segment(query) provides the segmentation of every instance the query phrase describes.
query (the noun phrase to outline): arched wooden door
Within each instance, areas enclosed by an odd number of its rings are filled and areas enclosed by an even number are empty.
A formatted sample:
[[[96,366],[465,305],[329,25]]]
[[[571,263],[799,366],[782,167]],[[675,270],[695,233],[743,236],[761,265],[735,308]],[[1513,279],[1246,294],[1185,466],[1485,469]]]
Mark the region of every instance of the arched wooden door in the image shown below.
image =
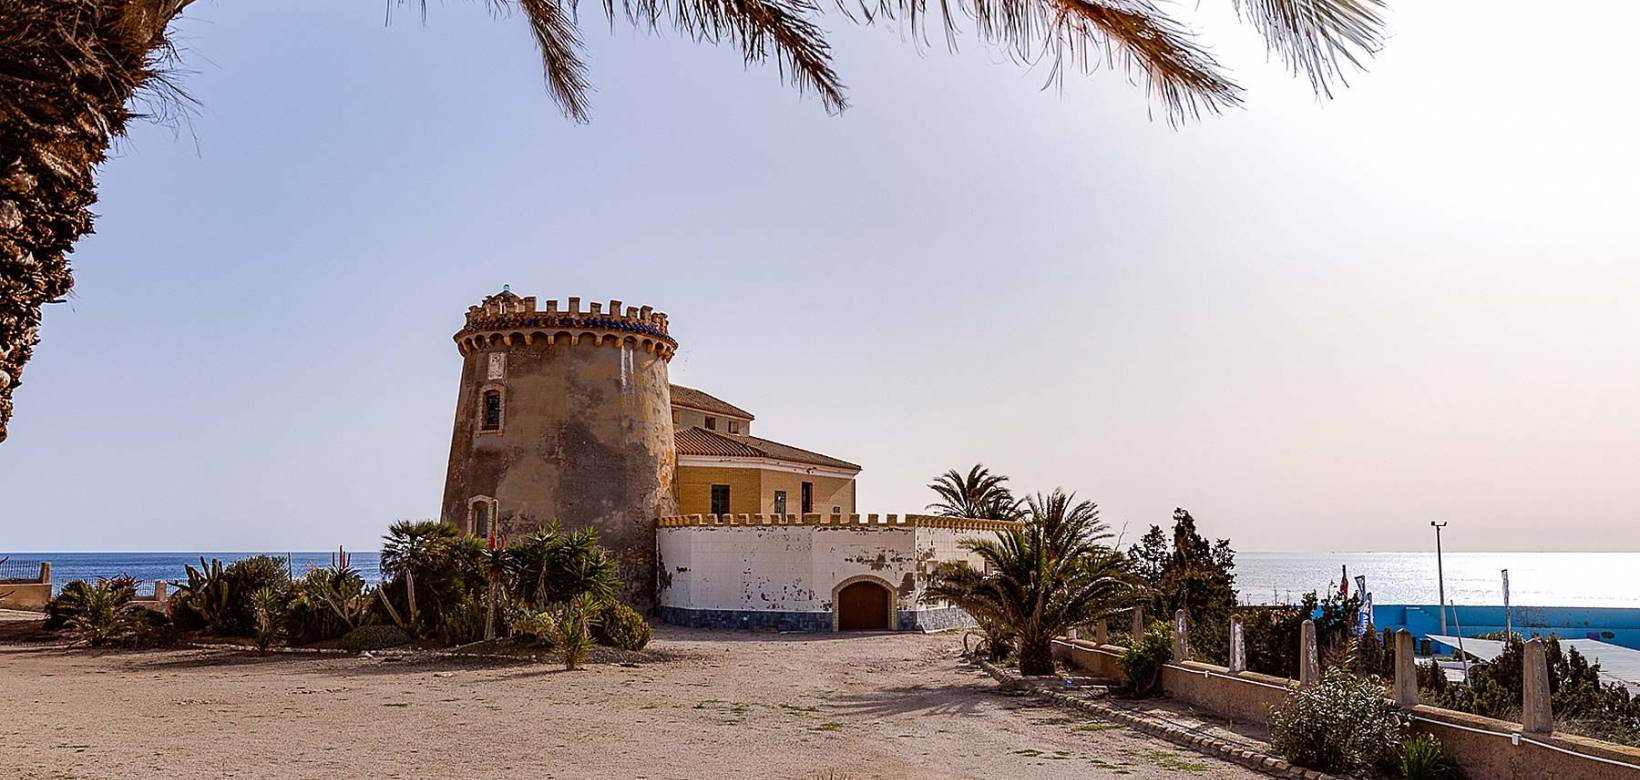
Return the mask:
[[[837,597],[838,631],[887,630],[891,629],[890,622],[891,596],[887,588],[877,583],[869,581],[859,581],[846,586],[839,591]]]

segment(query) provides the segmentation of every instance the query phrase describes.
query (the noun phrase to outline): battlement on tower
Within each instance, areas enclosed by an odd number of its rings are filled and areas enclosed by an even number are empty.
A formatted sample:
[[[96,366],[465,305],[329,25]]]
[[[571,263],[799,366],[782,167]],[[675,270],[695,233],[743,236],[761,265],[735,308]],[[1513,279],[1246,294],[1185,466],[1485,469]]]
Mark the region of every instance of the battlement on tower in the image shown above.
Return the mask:
[[[612,299],[607,303],[589,302],[584,310],[581,297],[569,297],[563,308],[555,298],[539,304],[534,296],[521,297],[505,289],[467,310],[465,325],[454,337],[464,354],[472,350],[489,348],[497,345],[579,343],[589,338],[596,343],[630,344],[669,359],[678,343],[669,336],[667,315],[648,306],[625,306],[621,300]]]

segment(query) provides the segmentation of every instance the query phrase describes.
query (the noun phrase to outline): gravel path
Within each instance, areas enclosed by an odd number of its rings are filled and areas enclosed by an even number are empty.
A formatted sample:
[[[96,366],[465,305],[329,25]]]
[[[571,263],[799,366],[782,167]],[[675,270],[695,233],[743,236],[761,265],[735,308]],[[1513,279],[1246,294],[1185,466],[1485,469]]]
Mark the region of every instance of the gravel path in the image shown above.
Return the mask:
[[[34,645],[0,645],[0,694],[8,713],[0,722],[0,764],[7,776],[31,778],[235,777],[240,778],[869,778],[1001,777],[1006,778],[1252,778],[1260,775],[1143,735],[999,692],[993,680],[959,659],[960,640],[954,635],[791,636],[693,631],[661,626],[651,649],[656,659],[635,667],[601,664],[570,674],[542,665],[307,655],[257,656],[236,651],[194,650],[100,653]]]

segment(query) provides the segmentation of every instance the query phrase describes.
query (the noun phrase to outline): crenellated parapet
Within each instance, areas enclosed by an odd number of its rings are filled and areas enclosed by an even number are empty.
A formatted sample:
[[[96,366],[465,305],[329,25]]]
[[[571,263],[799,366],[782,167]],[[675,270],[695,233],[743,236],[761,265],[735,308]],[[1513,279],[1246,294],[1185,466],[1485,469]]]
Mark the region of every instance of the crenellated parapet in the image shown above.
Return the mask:
[[[801,525],[872,529],[883,528],[943,528],[961,530],[1004,532],[1025,527],[1021,522],[914,514],[808,514],[744,514],[699,514],[666,516],[658,518],[657,525],[661,528],[684,527],[748,527]]]
[[[610,300],[607,305],[591,301],[583,311],[580,297],[567,298],[567,307],[561,309],[557,300],[549,300],[539,308],[535,296],[521,297],[505,289],[468,308],[465,325],[454,337],[462,354],[502,346],[537,345],[577,345],[590,339],[593,344],[629,345],[669,360],[677,348],[677,342],[669,336],[667,315],[648,306],[624,306],[621,300]]]

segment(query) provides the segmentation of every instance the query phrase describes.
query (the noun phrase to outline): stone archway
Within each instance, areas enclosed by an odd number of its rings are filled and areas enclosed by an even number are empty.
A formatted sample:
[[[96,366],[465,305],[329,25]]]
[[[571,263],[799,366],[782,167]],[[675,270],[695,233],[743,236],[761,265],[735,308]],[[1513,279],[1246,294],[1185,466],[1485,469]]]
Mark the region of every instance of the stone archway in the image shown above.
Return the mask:
[[[896,595],[891,585],[880,578],[868,575],[861,575],[844,580],[833,589],[833,630],[838,631],[883,631],[894,630],[896,621]]]

